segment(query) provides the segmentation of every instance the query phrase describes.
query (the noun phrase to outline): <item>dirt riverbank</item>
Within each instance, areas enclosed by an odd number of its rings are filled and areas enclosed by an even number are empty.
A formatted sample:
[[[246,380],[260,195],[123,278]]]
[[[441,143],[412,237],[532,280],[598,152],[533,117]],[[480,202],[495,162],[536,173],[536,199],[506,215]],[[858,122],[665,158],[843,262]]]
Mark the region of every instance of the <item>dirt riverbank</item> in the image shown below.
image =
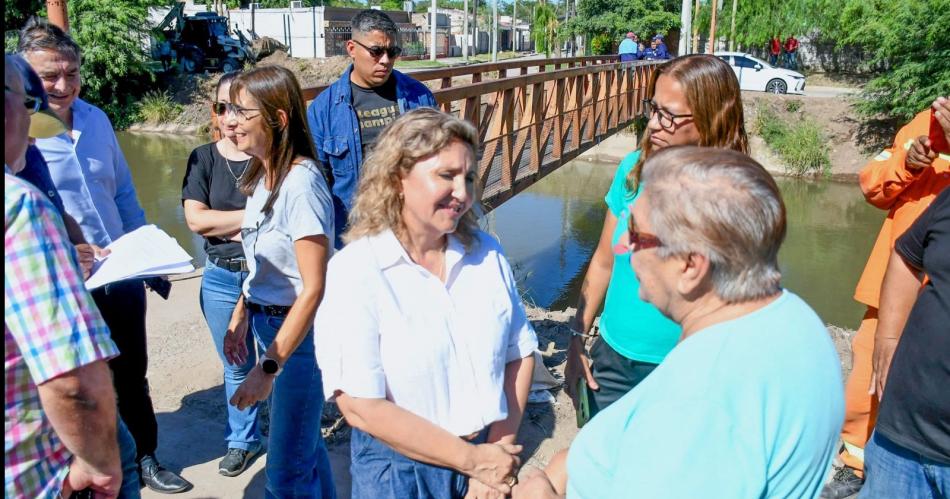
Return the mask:
[[[225,451],[225,397],[221,379],[222,369],[198,305],[199,278],[193,277],[175,281],[169,300],[164,301],[151,292],[148,297],[149,373],[151,391],[159,425],[159,460],[169,468],[180,472],[195,485],[194,490],[175,496],[182,498],[257,498],[263,496],[265,455],[259,458],[241,476],[229,478],[217,474],[217,462]],[[555,389],[553,403],[530,404],[520,431],[520,439],[524,445],[523,461],[534,466],[544,466],[556,452],[569,446],[577,432],[574,412],[570,401],[561,389]],[[544,364],[559,380],[562,376],[568,335],[565,324],[574,311],[553,312],[530,308],[529,316],[537,331]],[[348,428],[329,410],[324,425],[336,485],[341,499],[350,496]],[[829,331],[842,358],[843,374],[850,370],[850,332],[830,325]],[[147,498],[168,497],[143,489],[143,496]]]

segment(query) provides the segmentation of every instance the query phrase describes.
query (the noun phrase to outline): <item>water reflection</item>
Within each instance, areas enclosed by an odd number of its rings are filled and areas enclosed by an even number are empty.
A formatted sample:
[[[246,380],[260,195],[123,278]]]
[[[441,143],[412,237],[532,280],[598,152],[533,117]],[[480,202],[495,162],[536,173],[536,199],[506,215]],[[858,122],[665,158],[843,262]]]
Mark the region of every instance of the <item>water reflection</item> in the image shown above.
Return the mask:
[[[558,309],[574,305],[586,265],[598,241],[606,208],[603,199],[617,165],[575,161],[564,166],[489,214],[484,221],[486,227],[501,239],[526,299],[540,306]],[[815,308],[826,322],[853,328],[858,325],[863,308],[850,297],[885,214],[867,204],[855,184],[779,179],[788,211],[788,235],[780,256],[785,286],[802,296]],[[174,237],[195,258],[198,265],[203,264],[202,238],[191,233],[185,224],[180,198],[182,179],[190,151],[207,140],[201,137],[166,137],[120,133],[119,140],[129,162],[139,198],[150,222],[157,224]]]
[[[488,226],[502,241],[526,298],[540,306],[561,309],[575,305],[587,263],[598,241],[606,208],[603,198],[615,172],[615,165],[576,161],[563,167],[488,215]],[[859,323],[864,308],[852,300],[854,288],[885,214],[866,203],[857,185],[831,182],[812,182],[784,178],[777,180],[785,198],[788,215],[788,234],[780,256],[784,285],[807,300],[826,322],[853,328]]]
[[[137,134],[126,132],[121,132],[116,135],[129,164],[139,200],[145,212],[148,221],[157,225],[177,240],[184,249],[195,258],[196,265],[204,265],[203,239],[190,231],[185,222],[181,200],[181,187],[190,152],[197,146],[207,142],[207,138],[192,136],[166,136],[151,134]]]

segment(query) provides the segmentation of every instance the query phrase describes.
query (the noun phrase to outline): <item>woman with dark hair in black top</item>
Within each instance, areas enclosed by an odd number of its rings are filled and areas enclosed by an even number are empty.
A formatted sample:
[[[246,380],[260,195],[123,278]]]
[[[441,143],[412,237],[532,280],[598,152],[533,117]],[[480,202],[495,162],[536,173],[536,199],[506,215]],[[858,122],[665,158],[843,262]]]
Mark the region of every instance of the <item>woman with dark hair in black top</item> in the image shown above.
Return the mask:
[[[212,105],[212,133],[215,141],[198,147],[190,155],[182,191],[185,218],[190,229],[205,238],[204,249],[207,255],[200,293],[201,306],[215,345],[216,352],[223,361],[226,399],[228,401],[257,362],[252,336],[247,337],[248,359],[241,365],[230,365],[223,355],[223,343],[230,318],[248,273],[240,236],[240,225],[243,218],[246,197],[238,188],[251,157],[238,150],[235,144],[236,117],[230,102],[229,92],[231,84],[239,73],[233,72],[221,77],[215,91],[215,99]],[[228,451],[219,464],[219,473],[226,476],[236,476],[245,469],[251,458],[262,450],[257,419],[258,404],[240,410],[228,403],[227,436]]]

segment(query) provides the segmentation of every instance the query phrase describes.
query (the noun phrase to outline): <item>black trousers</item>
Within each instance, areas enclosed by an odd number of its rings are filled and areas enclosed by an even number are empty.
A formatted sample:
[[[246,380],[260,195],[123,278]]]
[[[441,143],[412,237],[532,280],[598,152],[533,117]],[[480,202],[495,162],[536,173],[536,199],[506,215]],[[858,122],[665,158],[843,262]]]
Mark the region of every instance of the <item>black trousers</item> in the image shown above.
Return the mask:
[[[150,395],[146,375],[148,363],[146,336],[146,300],[144,284],[141,280],[129,280],[108,285],[93,291],[92,295],[110,331],[111,336],[121,354],[109,361],[117,397],[119,414],[135,440],[137,451],[136,460],[147,454],[154,454],[157,447],[157,423]]]
[[[599,387],[597,391],[591,390],[590,407],[590,417],[601,411],[627,393],[648,376],[659,365],[630,359],[617,352],[600,336],[595,339],[590,351],[592,363],[592,373]]]

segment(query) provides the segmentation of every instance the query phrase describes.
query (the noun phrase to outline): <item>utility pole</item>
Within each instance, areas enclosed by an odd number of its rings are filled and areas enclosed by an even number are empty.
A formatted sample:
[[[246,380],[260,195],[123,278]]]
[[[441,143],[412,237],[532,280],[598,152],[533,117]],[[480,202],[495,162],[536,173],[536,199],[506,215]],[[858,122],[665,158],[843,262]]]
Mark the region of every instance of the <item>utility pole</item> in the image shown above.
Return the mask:
[[[437,29],[436,31],[437,19],[437,0],[431,0],[430,15],[430,31],[431,41],[430,45],[431,49],[430,58],[431,62],[436,60],[436,37]]]
[[[729,50],[734,52],[735,48],[735,40],[736,20],[737,8],[738,0],[733,0],[731,21]]]
[[[492,59],[491,57],[492,62],[497,62],[498,34],[498,13],[497,6],[498,0],[493,0],[492,5]]]
[[[478,0],[473,0],[473,44],[474,48],[473,51],[473,55],[476,55],[480,53],[480,42],[478,34],[478,10]]]
[[[693,52],[698,54],[700,50],[699,41],[699,24],[697,23],[692,26],[693,32],[691,46]],[[693,13],[693,19],[699,19],[700,5],[700,0],[695,0],[695,5]]]
[[[69,28],[67,10],[67,0],[46,0],[47,12],[47,16],[50,23],[59,27],[64,31],[68,32]]]
[[[714,54],[716,46],[716,32],[717,4],[717,0],[711,0],[710,4],[711,12],[711,21],[709,37],[709,47],[708,54]]]
[[[468,48],[469,42],[468,38],[470,33],[469,30],[469,21],[468,0],[464,0],[463,5],[463,11],[464,15],[463,20],[463,41],[462,50],[463,58],[466,63],[468,62]]]
[[[690,38],[692,23],[692,2],[689,0],[682,0],[681,9],[681,24],[679,46],[678,55],[681,56],[691,53]]]
[[[517,0],[514,0],[512,22],[512,41],[512,51],[518,51],[517,21]]]

